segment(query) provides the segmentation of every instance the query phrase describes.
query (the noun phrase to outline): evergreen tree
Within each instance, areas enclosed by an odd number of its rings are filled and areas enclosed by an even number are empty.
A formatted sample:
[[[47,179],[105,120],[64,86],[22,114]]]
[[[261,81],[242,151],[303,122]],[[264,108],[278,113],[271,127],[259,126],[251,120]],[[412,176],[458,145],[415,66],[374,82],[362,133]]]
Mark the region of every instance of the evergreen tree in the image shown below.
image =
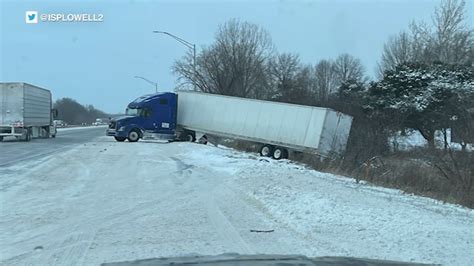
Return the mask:
[[[386,71],[382,80],[371,85],[368,91],[366,108],[372,111],[372,115],[379,115],[390,118],[389,124],[396,129],[403,129],[410,128],[418,130],[433,148],[435,130],[447,128],[454,117],[465,112],[467,108],[474,105],[470,100],[474,92],[474,80],[472,67],[456,65],[449,65],[440,63],[429,65],[418,63],[406,63],[398,66],[393,70]]]

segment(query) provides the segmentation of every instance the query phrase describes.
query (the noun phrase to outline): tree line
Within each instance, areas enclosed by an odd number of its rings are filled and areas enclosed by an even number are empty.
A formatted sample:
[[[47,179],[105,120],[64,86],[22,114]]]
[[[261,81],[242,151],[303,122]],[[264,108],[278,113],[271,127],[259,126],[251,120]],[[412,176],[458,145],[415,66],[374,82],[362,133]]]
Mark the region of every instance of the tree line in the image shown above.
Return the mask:
[[[431,22],[414,21],[408,25],[408,29],[390,37],[384,45],[375,80],[370,80],[360,59],[348,54],[342,54],[334,59],[325,59],[313,64],[303,64],[296,53],[278,53],[267,31],[255,24],[233,19],[219,26],[213,43],[199,52],[194,63],[192,54],[188,54],[174,63],[173,70],[178,78],[179,87],[211,93],[333,108],[353,116],[353,124],[343,164],[355,168],[378,156],[387,155],[390,151],[388,138],[397,132],[418,131],[429,144],[429,149],[434,150],[436,130],[443,132],[445,141],[445,153],[433,155],[429,162],[465,193],[470,193],[474,185],[473,154],[458,155],[449,150],[446,129],[454,129],[464,151],[468,142],[472,144],[474,137],[473,117],[474,113],[474,42],[472,25],[466,20],[466,3],[462,0],[445,0],[434,11]]]
[[[58,115],[57,119],[62,120],[71,125],[91,124],[91,123],[95,122],[97,118],[101,118],[101,119],[109,117],[109,115],[101,110],[97,109],[92,105],[83,105],[79,103],[73,99],[69,98],[63,98],[58,100],[54,104],[54,108],[58,110]]]
[[[334,60],[322,60],[314,65],[300,63],[299,55],[290,53],[277,53],[268,32],[257,25],[233,19],[218,27],[214,43],[208,47],[203,48],[196,58],[195,65],[191,54],[187,54],[183,59],[176,62],[173,69],[178,76],[179,86],[192,85],[200,91],[225,95],[296,102],[303,100],[308,95],[317,100],[327,100],[332,93],[345,81],[352,80],[363,82],[367,81],[364,68],[360,60],[348,54],[342,54]]]

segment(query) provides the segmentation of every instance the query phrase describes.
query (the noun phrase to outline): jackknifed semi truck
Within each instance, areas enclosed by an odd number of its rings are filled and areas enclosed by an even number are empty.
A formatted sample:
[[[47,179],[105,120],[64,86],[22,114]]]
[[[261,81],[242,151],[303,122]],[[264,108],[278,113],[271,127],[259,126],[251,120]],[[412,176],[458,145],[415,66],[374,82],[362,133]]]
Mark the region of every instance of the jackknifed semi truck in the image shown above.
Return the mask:
[[[272,157],[276,159],[287,158],[290,150],[313,153],[326,157],[341,155],[345,150],[352,123],[352,117],[328,108],[292,104],[189,91],[180,91],[176,93],[159,93],[142,96],[133,101],[127,106],[125,116],[112,119],[106,132],[107,136],[112,136],[118,141],[136,142],[140,139],[162,139],[206,142],[207,135],[212,135],[260,143],[259,153],[263,156]]]
[[[53,121],[58,112],[53,109],[52,96],[50,91],[46,89],[26,83],[20,82],[12,82],[10,83],[0,83],[0,141],[7,137],[15,137],[22,140],[28,141],[34,138],[47,138],[56,136],[56,128]]]

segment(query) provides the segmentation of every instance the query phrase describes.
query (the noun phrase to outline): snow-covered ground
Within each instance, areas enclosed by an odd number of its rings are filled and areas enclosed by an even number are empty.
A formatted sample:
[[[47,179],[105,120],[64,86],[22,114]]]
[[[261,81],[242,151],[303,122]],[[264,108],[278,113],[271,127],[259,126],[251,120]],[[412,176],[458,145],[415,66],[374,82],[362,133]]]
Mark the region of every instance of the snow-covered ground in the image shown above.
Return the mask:
[[[469,265],[474,259],[474,211],[469,209],[403,193],[399,191],[358,184],[352,179],[318,172],[289,161],[275,161],[261,158],[253,154],[238,152],[231,149],[187,143],[159,143],[153,142],[119,143],[106,136],[71,150],[22,165],[1,169],[0,264],[87,265],[105,262],[191,254],[218,254],[226,252],[280,254],[301,254],[309,256],[349,256],[407,261],[438,263],[449,265]],[[267,233],[255,233],[250,230],[275,230]]]

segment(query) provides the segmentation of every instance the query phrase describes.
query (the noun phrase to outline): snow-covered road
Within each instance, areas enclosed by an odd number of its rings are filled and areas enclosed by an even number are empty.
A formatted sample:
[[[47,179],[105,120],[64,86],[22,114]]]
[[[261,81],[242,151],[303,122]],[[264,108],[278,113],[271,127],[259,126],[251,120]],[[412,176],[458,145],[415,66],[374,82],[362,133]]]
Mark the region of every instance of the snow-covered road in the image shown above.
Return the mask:
[[[308,256],[349,256],[408,261],[441,263],[449,265],[467,265],[474,260],[474,211],[424,198],[406,195],[398,191],[373,187],[365,184],[356,184],[354,180],[317,172],[288,161],[274,161],[229,149],[186,143],[158,143],[154,142],[118,143],[107,137],[100,137],[95,140],[61,153],[4,169],[0,182],[1,187],[0,242],[0,264],[87,265],[113,261],[131,260],[155,257],[200,254],[212,255],[226,252],[280,254],[300,254]],[[250,230],[274,230],[266,233],[257,233]]]

